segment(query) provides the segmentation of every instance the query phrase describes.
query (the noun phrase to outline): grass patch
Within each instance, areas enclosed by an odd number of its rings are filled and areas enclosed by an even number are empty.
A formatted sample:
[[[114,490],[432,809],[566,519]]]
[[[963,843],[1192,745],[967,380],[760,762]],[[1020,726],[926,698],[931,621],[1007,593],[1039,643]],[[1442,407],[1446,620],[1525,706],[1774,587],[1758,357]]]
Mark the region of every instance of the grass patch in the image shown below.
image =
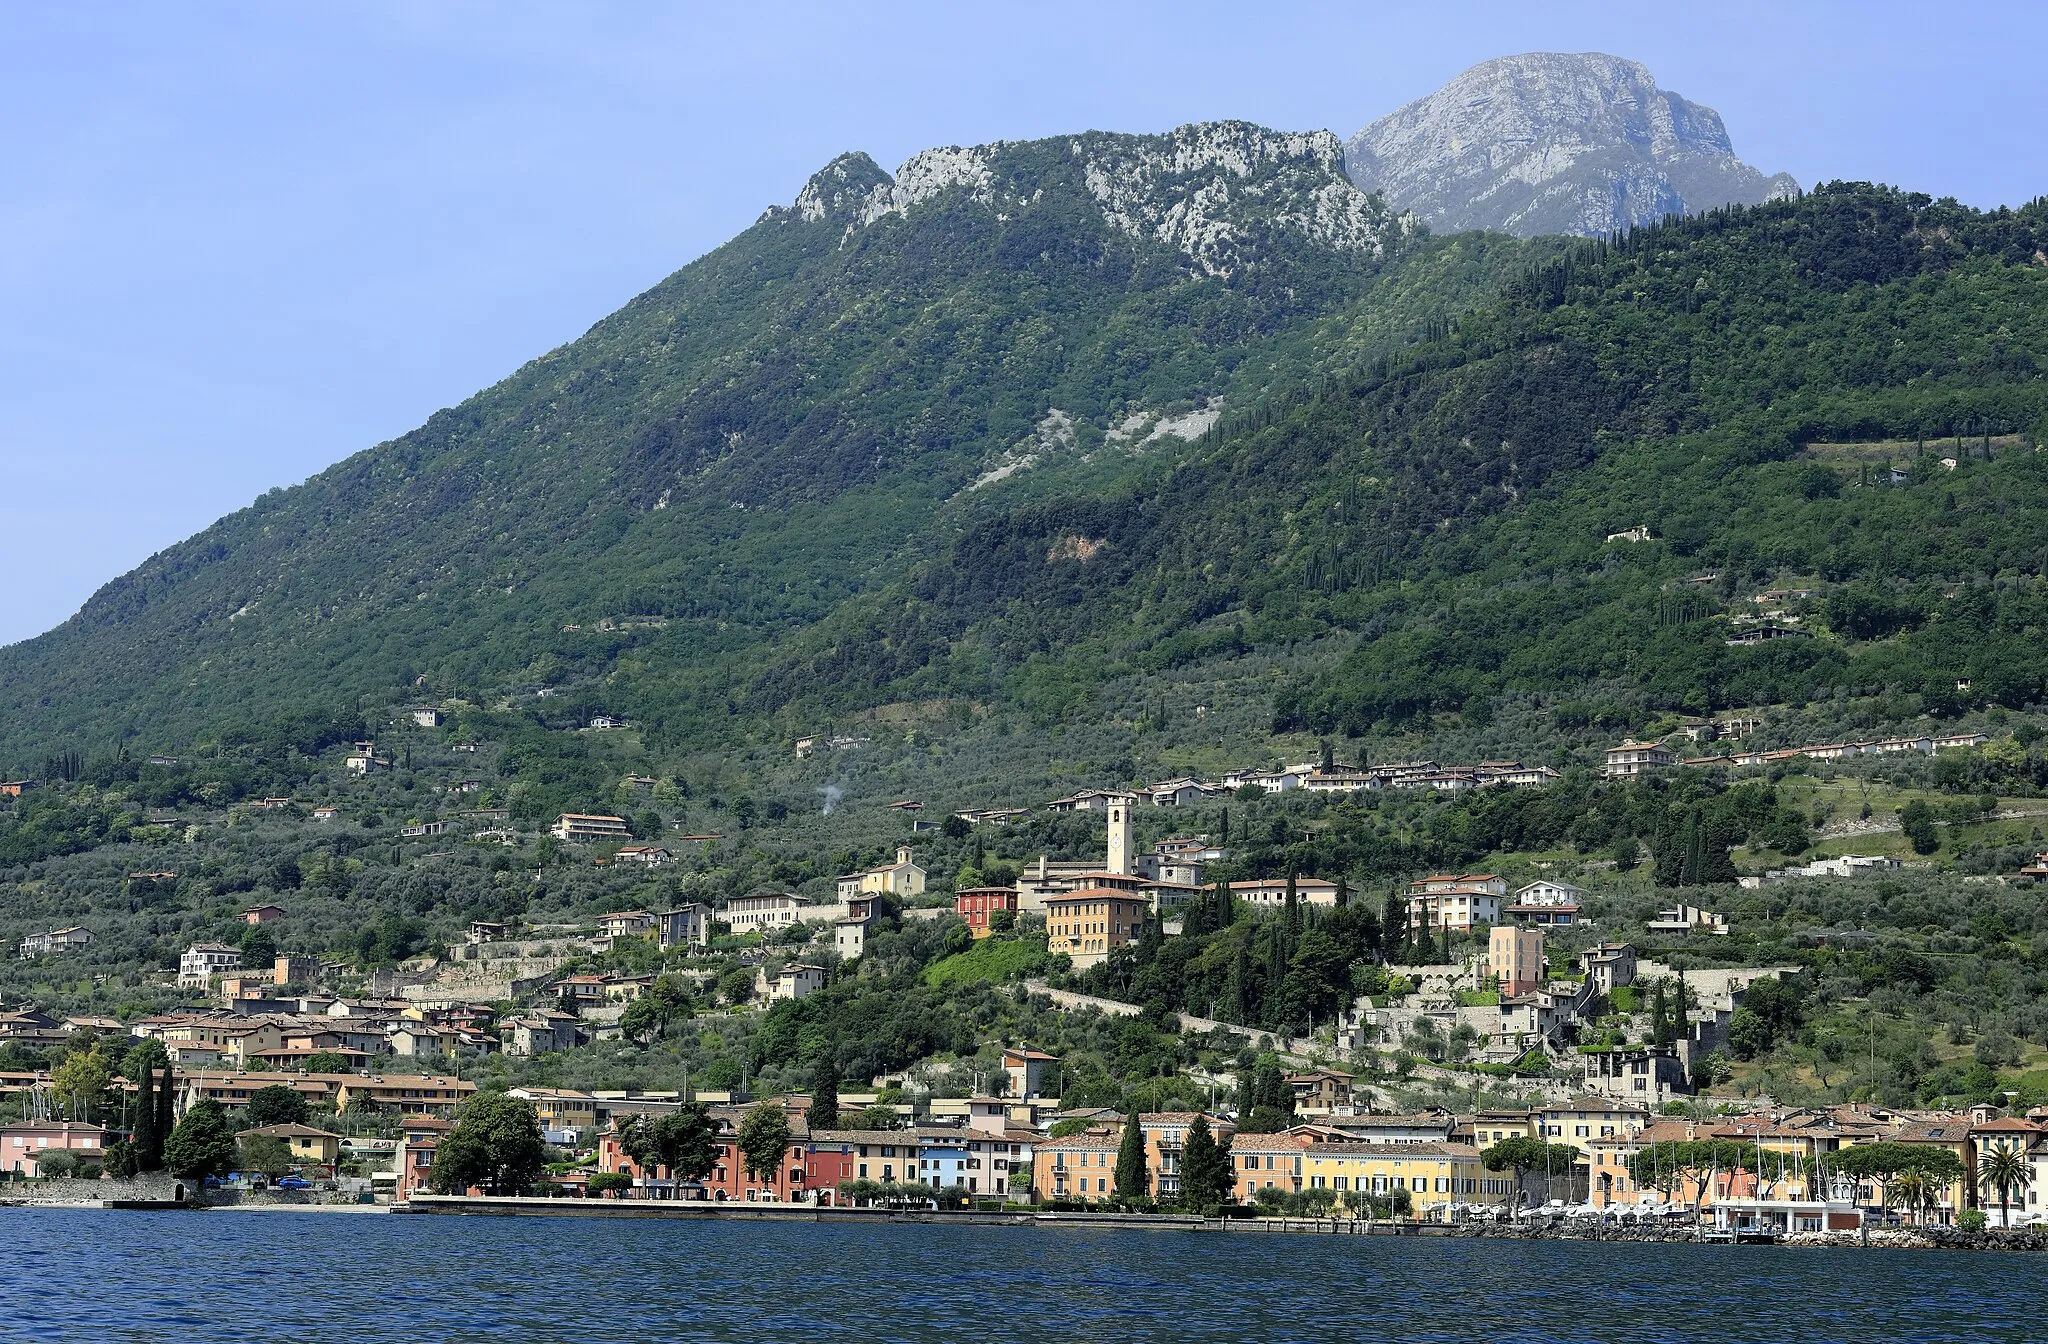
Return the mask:
[[[1043,938],[1003,939],[992,936],[977,942],[967,950],[942,959],[927,968],[922,977],[927,985],[937,988],[979,981],[1002,982],[1023,978],[1044,968],[1048,958]]]

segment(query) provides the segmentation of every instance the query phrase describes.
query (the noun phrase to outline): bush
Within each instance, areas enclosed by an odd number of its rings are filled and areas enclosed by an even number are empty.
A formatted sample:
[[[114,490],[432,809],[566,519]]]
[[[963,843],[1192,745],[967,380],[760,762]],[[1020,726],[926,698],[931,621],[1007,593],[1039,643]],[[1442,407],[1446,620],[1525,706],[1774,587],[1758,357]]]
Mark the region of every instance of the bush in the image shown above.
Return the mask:
[[[1985,1230],[1987,1224],[1987,1215],[1983,1209],[1964,1209],[1957,1216],[1957,1226],[1960,1230],[1973,1232]]]
[[[624,1173],[610,1172],[601,1172],[592,1175],[587,1181],[586,1188],[591,1195],[602,1195],[614,1191],[622,1191],[632,1188],[633,1182],[632,1178]]]

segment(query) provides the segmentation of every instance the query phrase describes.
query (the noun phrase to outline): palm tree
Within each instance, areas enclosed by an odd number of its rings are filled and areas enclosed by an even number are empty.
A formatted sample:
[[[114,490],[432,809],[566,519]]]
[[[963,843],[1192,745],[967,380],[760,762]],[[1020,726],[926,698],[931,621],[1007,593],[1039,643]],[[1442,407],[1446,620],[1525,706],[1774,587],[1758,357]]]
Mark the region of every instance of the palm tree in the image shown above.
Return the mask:
[[[1978,1162],[1977,1180],[1980,1187],[1994,1188],[1998,1191],[2002,1227],[2009,1227],[2009,1198],[2011,1193],[2029,1183],[2032,1175],[2031,1166],[2015,1144],[2001,1144],[1990,1149]]]
[[[1897,1173],[1886,1185],[1885,1192],[1886,1202],[1905,1209],[1917,1217],[1917,1212],[1927,1200],[1930,1185],[1927,1179],[1921,1172],[1909,1170]]]

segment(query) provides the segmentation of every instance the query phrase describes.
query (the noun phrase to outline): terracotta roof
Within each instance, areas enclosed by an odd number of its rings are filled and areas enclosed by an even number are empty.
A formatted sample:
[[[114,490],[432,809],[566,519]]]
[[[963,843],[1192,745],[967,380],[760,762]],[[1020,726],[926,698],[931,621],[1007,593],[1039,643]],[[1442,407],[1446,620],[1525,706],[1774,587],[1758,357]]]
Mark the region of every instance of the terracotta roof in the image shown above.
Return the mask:
[[[239,1131],[239,1137],[246,1137],[251,1135],[280,1138],[313,1137],[339,1140],[342,1136],[301,1124],[289,1123]]]
[[[1422,1156],[1478,1161],[1478,1150],[1471,1145],[1437,1142],[1402,1144],[1334,1143],[1316,1143],[1309,1146],[1308,1153],[1312,1156],[1376,1156],[1394,1158]]]
[[[1070,1135],[1059,1139],[1046,1140],[1037,1144],[1037,1152],[1086,1151],[1116,1151],[1120,1142],[1120,1135],[1112,1132]]]
[[[1275,1134],[1254,1134],[1238,1133],[1232,1137],[1231,1151],[1236,1153],[1255,1152],[1300,1152],[1308,1146],[1306,1138],[1287,1133]]]

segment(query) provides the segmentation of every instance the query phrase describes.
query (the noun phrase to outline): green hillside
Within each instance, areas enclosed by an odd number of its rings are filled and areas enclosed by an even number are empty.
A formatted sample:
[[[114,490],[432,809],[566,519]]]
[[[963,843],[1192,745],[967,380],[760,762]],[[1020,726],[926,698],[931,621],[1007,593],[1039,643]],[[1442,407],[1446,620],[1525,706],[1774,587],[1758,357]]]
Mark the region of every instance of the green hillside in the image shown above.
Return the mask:
[[[1315,876],[1347,884],[1343,908],[1269,916],[1211,897],[1083,976],[1044,956],[1035,925],[976,944],[941,910],[887,918],[854,964],[806,927],[717,939],[706,951],[586,943],[562,969],[675,974],[679,1018],[551,1057],[463,1059],[470,1076],[577,1086],[803,1087],[824,1058],[850,1080],[916,1067],[963,1093],[1017,1040],[1060,1050],[1072,1104],[1203,1105],[1190,1071],[1256,1066],[1241,1035],[1179,1032],[1179,1012],[1320,1040],[1358,995],[1400,995],[1391,965],[1475,951],[1403,929],[1400,883],[1442,867],[1583,884],[1589,925],[1557,932],[1556,965],[1593,940],[1627,939],[1666,965],[1794,967],[1695,1077],[1792,1102],[2048,1100],[2048,917],[2021,866],[2048,846],[2048,463],[2048,203],[1989,214],[1859,183],[1584,245],[1415,236],[1341,181],[1319,140],[1230,127],[937,152],[890,181],[857,157],[589,333],[409,435],[269,497],[110,585],[62,629],[0,653],[0,768],[44,783],[0,804],[0,942],[67,927],[92,946],[0,964],[0,999],[133,1018],[184,1001],[168,970],[197,938],[322,957],[330,985],[362,993],[486,919],[569,938],[608,913],[785,888],[829,903],[840,879],[912,847],[936,907],[956,885],[1011,882],[1029,862],[1101,855],[1100,815],[1037,806],[1067,790],[1315,756],[1548,761],[1563,773],[1545,788],[1213,797],[1192,808],[1138,808],[1137,843],[1202,833],[1229,853],[1207,878]],[[1981,748],[1603,779],[1598,750],[1624,732],[1671,736],[1687,714],[1756,708],[1752,745],[1790,746],[1948,724],[1988,734]],[[1472,1039],[1383,1040],[1347,1058],[1394,1108],[1507,1100],[1534,1075],[1569,1086],[1576,1054],[1427,1081],[1417,1064],[1468,1062]],[[559,811],[612,811],[675,852],[659,869],[540,834]],[[801,956],[836,964],[829,991],[756,1012],[758,967]],[[1865,877],[1763,877],[1802,857],[1853,852],[1915,865]],[[1020,979],[1138,1002],[1142,1019],[1056,1012]],[[1648,927],[1679,899],[1728,914],[1728,937],[1684,937]],[[1651,1039],[1669,1024],[1616,1002],[1580,1043]],[[341,748],[367,732],[390,768],[352,773]],[[967,826],[956,807],[1033,806],[1010,825]],[[9,1047],[9,1068],[54,1063],[58,1051]]]
[[[1426,322],[1479,300],[1531,246],[1497,238],[1423,240],[1343,179],[1335,139],[1225,123],[1151,137],[1095,135],[919,156],[896,185],[862,155],[847,155],[816,176],[800,197],[561,348],[410,433],[259,501],[112,582],[57,631],[0,651],[0,758],[31,766],[50,748],[165,747],[312,711],[352,719],[416,688],[479,699],[547,683],[579,688],[670,744],[730,741],[728,706],[784,641],[859,596],[897,585],[975,517],[1001,514],[1048,465],[1094,470],[1103,458],[1173,458],[1198,431],[1207,408],[1254,403],[1265,386],[1401,344]],[[916,646],[880,669],[883,682],[914,667]]]
[[[921,720],[1160,724],[1208,701],[1220,754],[1266,751],[1265,734],[1467,734],[1519,713],[1518,749],[1539,752],[1678,711],[1827,702],[1867,725],[2043,699],[2043,464],[2034,449],[2048,417],[2048,209],[1987,212],[1858,183],[1571,247],[1414,238],[1357,192],[1338,226],[1304,212],[1336,171],[1313,141],[1231,124],[1156,137],[1092,137],[960,152],[980,167],[888,178],[856,155],[819,174],[800,199],[562,349],[408,436],[263,500],[111,585],[59,631],[0,653],[7,756],[28,771],[49,751],[264,741],[317,752],[413,696],[491,707],[476,732],[531,744],[515,753],[548,806],[597,793],[626,769],[551,731],[601,711],[630,717],[651,764],[707,749],[780,752],[792,734],[879,711]],[[1192,236],[1118,225],[1119,210],[1167,217],[1212,170],[1166,175],[1190,136],[1263,149],[1231,209]],[[1115,743],[1089,755],[1121,777],[1137,764]]]
[[[1578,250],[1522,277],[1444,336],[1327,385],[1277,395],[1219,426],[1187,460],[1137,466],[1112,487],[1044,499],[979,523],[925,570],[891,619],[947,652],[908,684],[922,693],[1041,695],[1051,685],[1076,706],[1107,682],[1256,647],[1287,647],[1334,634],[1354,641],[1341,664],[1288,680],[1273,696],[1274,727],[1355,734],[1396,731],[1454,712],[1481,723],[1502,694],[1575,702],[1564,714],[1627,725],[1601,703],[1615,693],[1639,707],[1699,710],[1836,697],[1891,697],[1891,717],[2042,699],[2048,469],[2034,449],[2048,423],[2048,209],[1981,214],[1884,189],[1847,184],[1790,202],[1696,218]],[[843,700],[871,635],[778,670],[754,688],[764,708],[796,693]],[[1791,637],[1738,645],[1751,617],[1783,607]],[[1642,525],[1652,541],[1607,540]],[[1793,587],[1810,596],[1755,600]]]

